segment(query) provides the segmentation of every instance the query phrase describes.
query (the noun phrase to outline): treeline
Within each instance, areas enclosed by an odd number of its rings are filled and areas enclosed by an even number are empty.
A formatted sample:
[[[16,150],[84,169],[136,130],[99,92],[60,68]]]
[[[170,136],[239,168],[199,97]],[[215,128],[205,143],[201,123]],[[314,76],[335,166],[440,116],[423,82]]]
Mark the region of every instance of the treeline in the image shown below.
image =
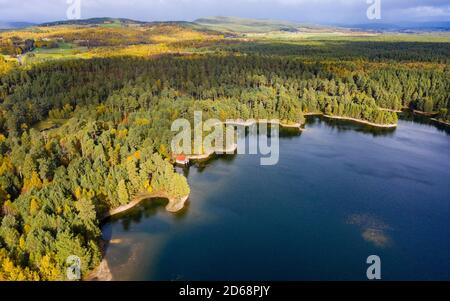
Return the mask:
[[[51,109],[60,109],[66,104],[77,106],[103,103],[115,91],[126,86],[147,91],[147,98],[160,97],[166,94],[175,101],[182,98],[190,98],[194,101],[205,100],[218,107],[223,106],[222,115],[231,114],[229,104],[233,103],[234,110],[244,117],[261,118],[272,117],[295,122],[301,119],[301,112],[331,111],[336,102],[343,104],[336,111],[341,115],[354,117],[360,111],[358,118],[382,124],[379,119],[392,120],[396,116],[385,111],[379,112],[378,107],[396,110],[406,107],[423,111],[438,111],[449,106],[449,74],[447,70],[406,68],[402,69],[385,67],[372,70],[353,70],[347,66],[303,62],[295,59],[253,56],[249,57],[233,57],[209,56],[192,58],[161,58],[157,60],[133,59],[99,59],[77,62],[54,63],[36,67],[30,71],[13,72],[1,80],[0,97],[5,100],[2,105],[3,114],[0,119],[0,128],[9,133],[18,133],[45,118]],[[134,95],[122,111],[126,111],[128,106],[139,101]]]
[[[230,118],[277,118],[287,123],[303,122],[303,112],[318,112],[361,119],[381,124],[397,123],[396,114],[378,108],[398,108],[418,105],[420,99],[432,99],[433,110],[448,108],[448,75],[439,70],[427,71],[418,69],[401,71],[385,68],[375,71],[352,70],[345,66],[303,62],[295,59],[254,56],[163,57],[153,60],[124,58],[55,62],[36,66],[30,70],[16,70],[0,78],[0,214],[0,279],[64,279],[66,260],[70,254],[81,257],[84,272],[91,270],[100,260],[99,241],[100,237],[99,218],[107,210],[127,203],[139,192],[165,192],[171,197],[184,196],[190,192],[186,179],[174,172],[169,145],[174,133],[170,132],[171,122],[178,118],[193,118],[195,110],[202,110],[204,118],[214,117],[223,120]]]
[[[360,59],[376,62],[384,62],[388,61],[397,62],[401,61],[418,62],[431,62],[448,64],[449,60],[450,44],[443,42],[412,42],[407,41],[403,42],[397,41],[360,41],[348,39],[349,40],[336,40],[330,39],[295,42],[291,41],[257,41],[246,43],[240,43],[229,46],[220,46],[219,49],[225,49],[233,52],[240,53],[281,56],[292,56],[301,57],[307,60],[313,59],[322,61],[331,59],[336,60],[346,60],[350,61]]]

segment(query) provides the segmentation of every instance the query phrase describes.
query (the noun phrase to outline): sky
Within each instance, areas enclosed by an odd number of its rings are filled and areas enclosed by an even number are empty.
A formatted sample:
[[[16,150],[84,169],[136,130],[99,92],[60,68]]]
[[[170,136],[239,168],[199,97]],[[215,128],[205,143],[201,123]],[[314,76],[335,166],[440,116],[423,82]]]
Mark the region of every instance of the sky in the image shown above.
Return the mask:
[[[0,21],[24,21],[37,23],[67,19],[67,11],[71,2],[80,1],[81,5],[80,14],[82,19],[96,17],[120,17],[146,21],[159,21],[178,20],[192,21],[198,18],[209,16],[234,16],[238,17],[275,19],[320,24],[351,24],[376,22],[393,23],[411,22],[450,21],[450,0],[0,0]],[[381,20],[372,20],[367,17],[367,10],[373,1],[381,1]]]

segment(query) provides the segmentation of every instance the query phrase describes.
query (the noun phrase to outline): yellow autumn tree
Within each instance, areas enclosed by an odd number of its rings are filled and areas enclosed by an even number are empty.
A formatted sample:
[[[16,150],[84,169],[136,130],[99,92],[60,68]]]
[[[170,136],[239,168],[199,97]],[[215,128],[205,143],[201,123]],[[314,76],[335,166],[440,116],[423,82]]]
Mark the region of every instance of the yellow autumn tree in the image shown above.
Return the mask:
[[[25,179],[23,187],[24,192],[32,190],[33,188],[40,189],[42,188],[42,182],[37,172],[33,171],[30,179]]]
[[[24,235],[21,235],[20,239],[19,240],[19,247],[21,250],[25,250],[26,244]]]
[[[35,215],[37,214],[40,208],[40,206],[38,202],[35,198],[32,198],[31,202],[30,200],[30,214],[34,216]]]
[[[123,179],[119,181],[117,191],[120,204],[123,205],[127,204],[129,201],[129,196],[125,181]]]
[[[145,190],[149,193],[152,193],[153,192],[153,188],[152,187],[149,180],[147,180],[144,182],[144,186]]]
[[[50,255],[46,255],[41,258],[41,259],[39,263],[39,271],[41,276],[43,280],[57,280],[61,279],[61,275],[60,271],[57,266],[57,264],[53,257]]]
[[[38,272],[33,271],[28,268],[23,268],[19,265],[15,265],[13,261],[8,256],[5,249],[0,249],[0,281],[39,281],[40,279]]]

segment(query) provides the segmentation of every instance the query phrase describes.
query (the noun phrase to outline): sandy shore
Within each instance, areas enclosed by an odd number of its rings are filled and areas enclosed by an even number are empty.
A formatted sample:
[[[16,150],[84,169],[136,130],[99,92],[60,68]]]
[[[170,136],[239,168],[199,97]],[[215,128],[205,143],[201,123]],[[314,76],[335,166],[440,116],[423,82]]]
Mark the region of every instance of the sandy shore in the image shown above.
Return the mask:
[[[326,115],[324,114],[323,116],[327,118],[333,119],[344,120],[352,121],[363,124],[369,125],[374,127],[385,128],[393,128],[397,127],[397,124],[378,124],[363,120],[349,117],[342,117],[338,116]]]
[[[404,112],[402,110],[398,110],[383,108],[379,108],[379,110],[384,111],[392,112],[396,113],[400,113]],[[403,108],[406,109],[408,108]]]
[[[413,113],[417,115],[428,117],[432,117],[437,115],[439,113],[437,112],[433,112],[429,113],[417,110],[413,110]]]
[[[273,124],[277,124],[284,128],[299,128],[297,129],[302,130],[301,128],[301,124],[299,123],[288,124],[280,122],[281,121],[271,121],[268,123]]]
[[[303,116],[323,116],[324,114],[319,112],[315,113],[314,112],[311,112],[307,113],[303,113]]]
[[[321,113],[304,113],[304,116],[322,116],[330,119],[345,120],[356,122],[362,124],[371,125],[369,126],[384,128],[393,128],[397,127],[397,124],[378,124],[363,120],[349,117],[341,116],[328,115]],[[389,109],[384,109],[387,110]]]
[[[289,124],[281,122],[277,120],[257,120],[251,121],[235,120],[237,121],[227,122],[228,121],[221,123],[225,125],[243,126],[247,126],[245,127],[251,126],[257,123],[261,123],[266,122],[269,124],[277,124],[285,128],[299,128],[301,131],[301,126],[303,126],[299,123],[295,123]]]
[[[442,125],[449,126],[450,126],[450,123],[442,121],[439,120],[435,118],[431,118],[431,120]]]
[[[106,259],[103,259],[98,267],[93,271],[86,276],[84,280],[87,281],[112,281],[113,277],[113,276],[110,270],[109,265]]]
[[[136,195],[130,203],[118,207],[110,210],[103,215],[100,220],[103,221],[108,218],[115,215],[129,210],[137,205],[143,201],[147,199],[160,198],[168,199],[169,201],[168,205],[166,206],[166,210],[173,213],[180,211],[183,207],[189,196],[186,196],[178,199],[174,198],[168,197],[167,193],[161,192],[156,193],[141,193]]]
[[[187,155],[186,157],[190,160],[203,160],[207,159],[215,154],[220,154],[218,155],[225,154],[234,154],[234,153],[237,149],[237,144],[234,144],[227,149],[217,150],[209,152],[204,154],[196,155]]]

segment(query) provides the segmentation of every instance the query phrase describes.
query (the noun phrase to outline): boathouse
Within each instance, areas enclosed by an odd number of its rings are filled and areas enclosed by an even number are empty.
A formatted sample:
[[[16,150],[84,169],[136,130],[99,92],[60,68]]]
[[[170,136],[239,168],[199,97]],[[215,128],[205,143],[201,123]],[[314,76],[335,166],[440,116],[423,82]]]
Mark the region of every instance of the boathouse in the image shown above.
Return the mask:
[[[176,156],[176,163],[182,165],[187,165],[189,164],[189,160],[185,155],[181,154]]]

